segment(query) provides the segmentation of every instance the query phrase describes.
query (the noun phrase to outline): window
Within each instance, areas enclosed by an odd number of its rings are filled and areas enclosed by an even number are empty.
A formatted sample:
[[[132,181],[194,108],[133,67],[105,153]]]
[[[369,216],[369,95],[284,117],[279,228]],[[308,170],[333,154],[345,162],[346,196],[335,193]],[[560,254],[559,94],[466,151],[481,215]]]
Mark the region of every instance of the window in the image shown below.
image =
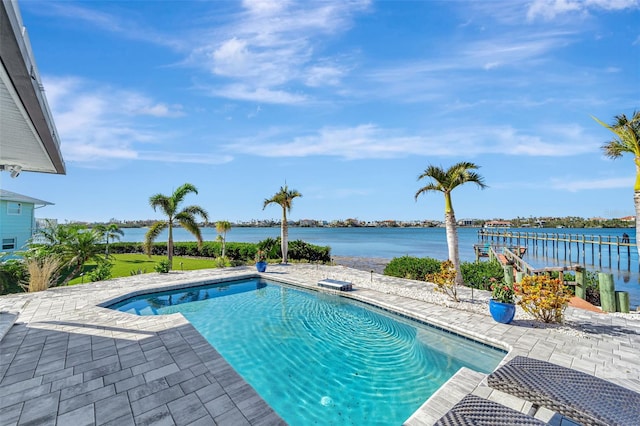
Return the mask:
[[[2,250],[12,250],[16,248],[17,240],[17,238],[13,237],[15,238],[3,238],[2,241]]]
[[[22,203],[8,202],[7,205],[7,214],[10,215],[20,215],[22,210]]]

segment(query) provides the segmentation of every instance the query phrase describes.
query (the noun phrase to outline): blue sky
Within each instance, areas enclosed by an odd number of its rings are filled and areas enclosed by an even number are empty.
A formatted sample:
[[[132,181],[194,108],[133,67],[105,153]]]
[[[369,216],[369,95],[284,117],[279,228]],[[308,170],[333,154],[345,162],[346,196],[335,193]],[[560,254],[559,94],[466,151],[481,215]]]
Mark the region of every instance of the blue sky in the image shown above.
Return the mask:
[[[631,114],[640,107],[640,0],[430,1],[166,1],[47,1],[21,0],[19,4],[61,140],[68,173],[64,176],[23,172],[16,180],[0,173],[2,188],[55,203],[39,211],[37,216],[67,220],[97,221],[158,218],[147,202],[154,193],[168,194],[187,181],[200,190],[184,201],[207,208],[212,220],[278,219],[282,211],[275,205],[262,210],[263,200],[273,195],[284,182],[304,195],[294,202],[291,219],[443,219],[444,202],[441,193],[413,198],[423,184],[416,178],[430,164],[446,167],[463,160],[477,163],[488,187],[483,191],[472,185],[460,187],[452,195],[457,218],[504,218],[538,216],[622,217],[633,214],[634,163],[629,155],[615,161],[603,157],[600,146],[612,137],[591,115],[610,123],[617,114]]]

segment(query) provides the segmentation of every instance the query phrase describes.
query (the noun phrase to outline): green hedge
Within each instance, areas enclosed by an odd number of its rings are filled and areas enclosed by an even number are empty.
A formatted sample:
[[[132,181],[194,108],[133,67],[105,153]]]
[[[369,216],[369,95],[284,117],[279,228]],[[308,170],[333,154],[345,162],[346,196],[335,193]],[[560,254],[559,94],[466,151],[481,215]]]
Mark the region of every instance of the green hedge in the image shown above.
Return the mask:
[[[503,266],[498,261],[483,261],[479,262],[461,262],[461,271],[464,284],[469,287],[485,290],[490,290],[491,278],[495,278],[499,282],[503,280],[504,276]]]
[[[421,258],[406,256],[395,258],[384,268],[384,275],[402,278],[425,281],[427,275],[440,272],[441,261],[433,258]],[[463,262],[461,265],[461,271],[465,285],[469,287],[484,289],[489,289],[491,277],[501,281],[504,275],[502,266],[497,262]]]
[[[386,266],[383,272],[384,275],[403,278],[426,281],[426,275],[440,272],[440,267],[441,261],[433,258],[420,258],[408,256],[404,256],[399,258],[393,258]]]
[[[289,241],[288,257],[293,260],[300,260],[312,262],[330,262],[330,247],[313,245],[300,240]],[[205,257],[215,258],[221,256],[222,242],[206,241],[199,251],[196,242],[174,242],[174,256]],[[254,243],[238,242],[227,242],[225,255],[232,261],[252,262],[254,260],[258,245]],[[131,253],[144,253],[143,243],[117,242],[109,245],[109,252],[114,254]],[[152,255],[167,255],[167,242],[155,242],[152,247]],[[276,258],[281,257],[280,242],[279,237],[276,244],[270,253],[270,257]]]

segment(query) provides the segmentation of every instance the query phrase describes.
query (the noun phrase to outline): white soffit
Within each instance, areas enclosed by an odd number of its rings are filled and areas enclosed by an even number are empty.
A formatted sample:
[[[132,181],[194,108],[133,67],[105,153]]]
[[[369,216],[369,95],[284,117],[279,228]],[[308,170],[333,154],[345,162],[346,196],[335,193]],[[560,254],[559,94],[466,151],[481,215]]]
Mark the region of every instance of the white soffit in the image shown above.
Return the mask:
[[[48,173],[56,173],[55,167],[46,151],[40,138],[37,133],[10,80],[3,64],[0,68],[0,164],[21,166],[23,170]]]

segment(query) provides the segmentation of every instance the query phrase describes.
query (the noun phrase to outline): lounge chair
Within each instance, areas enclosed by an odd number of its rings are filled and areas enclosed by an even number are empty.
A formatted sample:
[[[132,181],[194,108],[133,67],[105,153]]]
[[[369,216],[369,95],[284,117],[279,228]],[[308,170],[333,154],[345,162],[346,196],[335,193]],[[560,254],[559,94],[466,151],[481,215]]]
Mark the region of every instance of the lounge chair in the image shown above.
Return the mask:
[[[546,423],[520,412],[507,407],[495,402],[471,394],[466,396],[434,424],[434,426],[523,426],[537,426],[546,425]]]
[[[543,406],[585,425],[617,425],[624,426],[640,424],[640,394],[610,382],[588,374],[547,362],[521,356],[517,356],[488,376],[488,384],[493,388],[529,401],[536,406]]]

